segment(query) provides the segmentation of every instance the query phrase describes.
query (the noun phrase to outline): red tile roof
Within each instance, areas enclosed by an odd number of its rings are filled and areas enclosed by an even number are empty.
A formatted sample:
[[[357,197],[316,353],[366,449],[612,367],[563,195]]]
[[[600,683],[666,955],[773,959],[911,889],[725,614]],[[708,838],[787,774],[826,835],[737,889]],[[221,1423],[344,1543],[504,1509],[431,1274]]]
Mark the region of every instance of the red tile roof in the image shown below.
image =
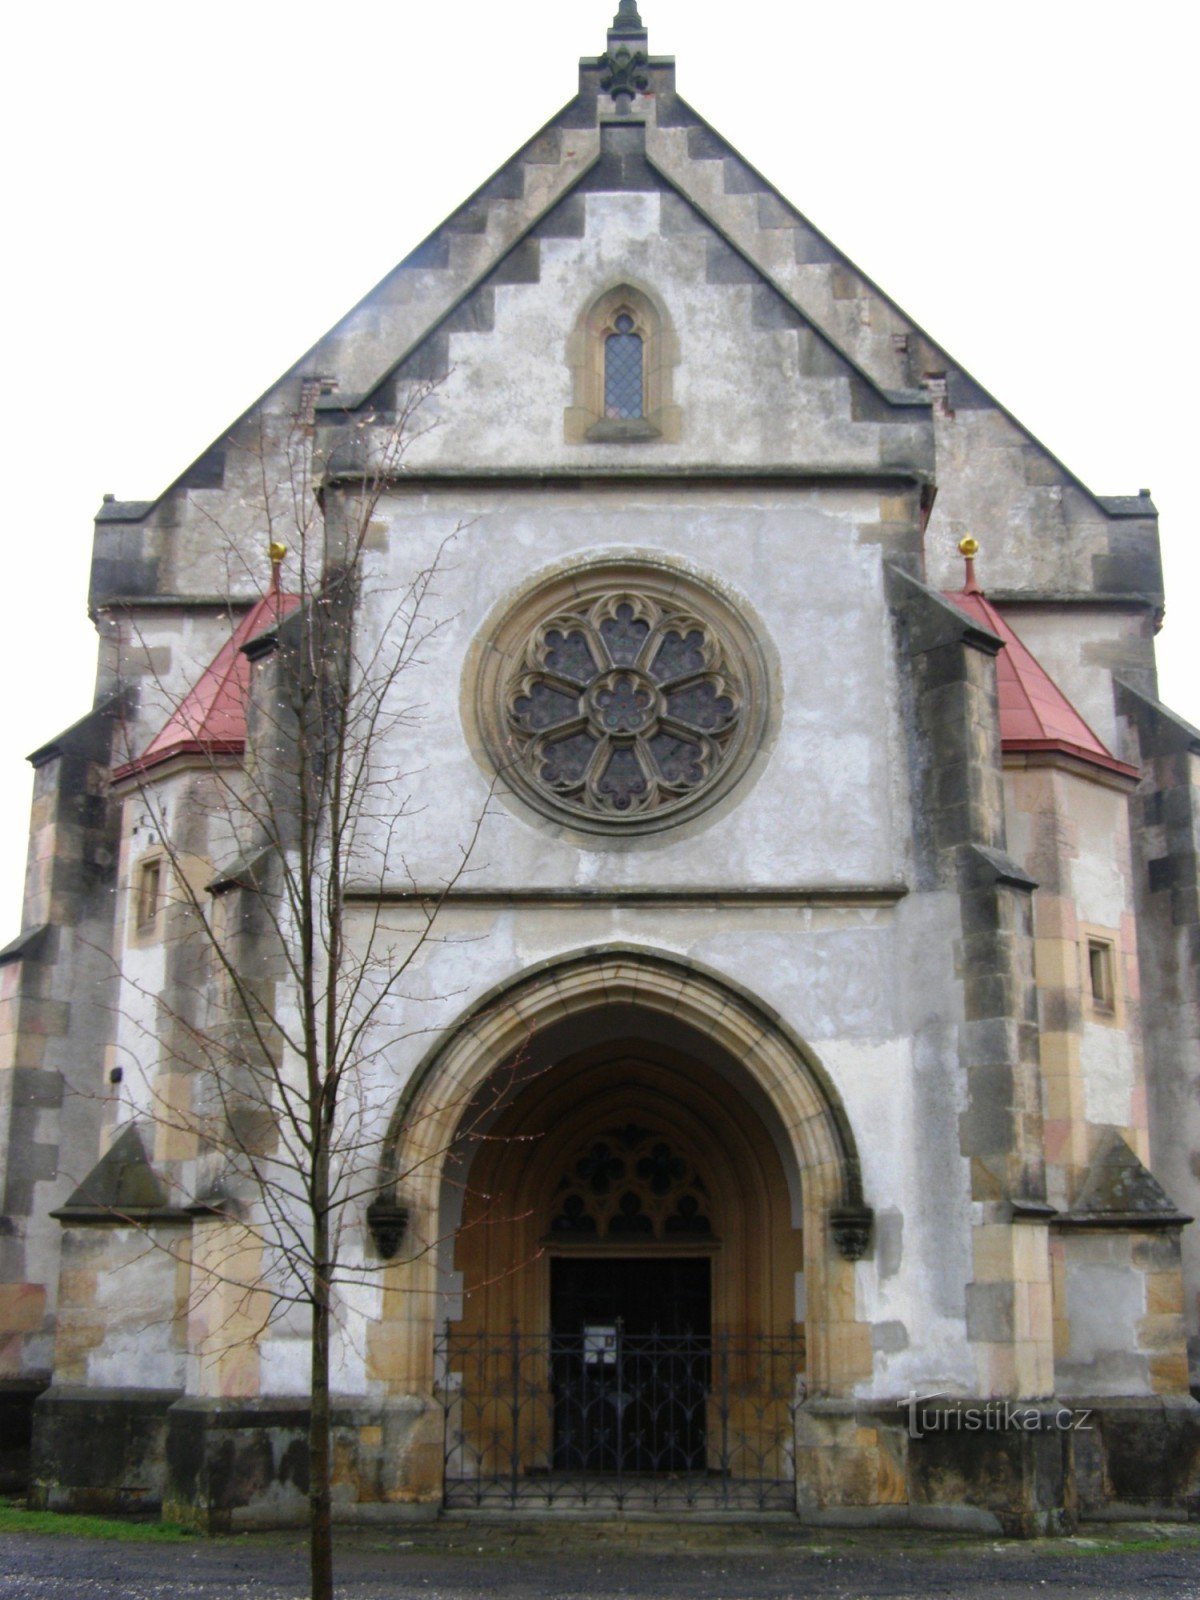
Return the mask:
[[[251,639],[277,625],[296,610],[300,603],[299,596],[282,593],[273,585],[243,617],[228,640],[140,757],[114,770],[114,780],[140,773],[173,757],[186,754],[242,754],[246,738],[246,706],[250,683],[250,662],[241,648]]]
[[[971,618],[1003,640],[1004,647],[997,656],[996,666],[1002,751],[1059,753],[1121,776],[1140,778],[1139,770],[1115,758],[1065,696],[1007,622],[975,584],[970,564],[965,589],[948,593],[945,597]]]

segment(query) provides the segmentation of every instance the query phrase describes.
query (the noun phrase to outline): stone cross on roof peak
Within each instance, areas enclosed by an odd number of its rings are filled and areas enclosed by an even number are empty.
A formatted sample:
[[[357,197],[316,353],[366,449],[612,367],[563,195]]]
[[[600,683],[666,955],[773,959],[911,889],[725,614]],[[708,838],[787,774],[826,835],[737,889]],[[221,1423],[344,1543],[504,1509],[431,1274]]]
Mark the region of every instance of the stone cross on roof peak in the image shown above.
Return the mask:
[[[613,96],[619,112],[626,113],[634,96],[648,88],[647,63],[648,34],[639,13],[637,0],[619,0],[619,7],[607,35],[607,52],[599,60],[606,73],[601,82],[602,89]]]

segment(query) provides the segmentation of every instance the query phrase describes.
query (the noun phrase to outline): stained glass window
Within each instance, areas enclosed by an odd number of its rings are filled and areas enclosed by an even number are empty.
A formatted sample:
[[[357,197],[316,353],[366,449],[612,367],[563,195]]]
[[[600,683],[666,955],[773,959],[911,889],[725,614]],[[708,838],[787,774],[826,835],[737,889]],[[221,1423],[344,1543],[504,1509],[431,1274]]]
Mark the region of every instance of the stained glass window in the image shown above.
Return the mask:
[[[604,598],[566,614],[561,610],[534,632],[519,672],[511,678],[505,706],[508,724],[541,784],[579,809],[620,820],[669,804],[705,786],[720,769],[738,725],[743,694],[725,650],[712,628],[693,615],[683,614],[647,594],[631,593]]]
[[[643,419],[643,339],[635,330],[634,319],[627,313],[621,313],[615,320],[615,332],[609,334],[605,342],[605,417],[612,419]]]
[[[540,608],[532,601],[503,644],[488,656],[489,743],[507,781],[536,801],[603,831],[610,826],[640,831],[657,824],[659,813],[680,812],[740,769],[762,725],[763,701],[751,686],[761,682],[754,646],[721,599],[680,576],[628,571],[612,582],[603,568],[594,574],[555,580]]]
[[[556,1187],[549,1233],[600,1240],[681,1235],[699,1238],[712,1237],[708,1192],[700,1173],[663,1139],[648,1129],[632,1125],[606,1131],[604,1142],[593,1143],[570,1164]]]

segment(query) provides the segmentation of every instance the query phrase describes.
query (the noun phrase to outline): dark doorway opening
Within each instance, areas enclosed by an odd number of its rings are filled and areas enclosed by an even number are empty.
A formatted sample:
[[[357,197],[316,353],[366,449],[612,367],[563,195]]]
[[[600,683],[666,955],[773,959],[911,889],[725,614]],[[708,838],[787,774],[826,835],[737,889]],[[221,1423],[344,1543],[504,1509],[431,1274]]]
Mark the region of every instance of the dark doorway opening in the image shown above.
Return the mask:
[[[708,1258],[650,1257],[572,1257],[551,1260],[551,1331],[557,1336],[579,1335],[585,1325],[622,1323],[624,1333],[635,1336],[694,1336],[707,1339],[711,1332],[710,1265]]]
[[[551,1261],[551,1361],[554,1398],[554,1466],[562,1471],[661,1473],[704,1471],[706,1456],[706,1411],[711,1378],[711,1278],[708,1258],[578,1257]]]

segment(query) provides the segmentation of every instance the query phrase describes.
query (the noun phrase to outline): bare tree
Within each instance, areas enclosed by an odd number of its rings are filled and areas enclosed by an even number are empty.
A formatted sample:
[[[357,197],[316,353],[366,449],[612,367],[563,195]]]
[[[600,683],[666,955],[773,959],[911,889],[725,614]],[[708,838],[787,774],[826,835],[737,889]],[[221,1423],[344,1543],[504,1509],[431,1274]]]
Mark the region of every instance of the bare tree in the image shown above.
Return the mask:
[[[140,1077],[139,1110],[196,1154],[179,1172],[210,1221],[213,1243],[189,1251],[193,1295],[223,1305],[228,1338],[257,1338],[270,1322],[300,1308],[308,1315],[311,1358],[309,1453],[312,1597],[332,1596],[330,1346],[339,1294],[377,1277],[381,1262],[363,1249],[362,1215],[368,1210],[385,1248],[405,1220],[384,1156],[391,1082],[379,1064],[403,1034],[431,1027],[408,981],[437,930],[441,903],[470,869],[486,805],[468,837],[451,845],[437,889],[407,896],[403,917],[367,891],[406,875],[403,830],[419,806],[421,773],[401,766],[422,715],[410,684],[448,619],[439,615],[438,579],[462,526],[424,564],[384,595],[370,560],[372,522],[380,497],[405,469],[405,453],[425,429],[420,413],[432,386],[417,383],[400,399],[394,420],[365,419],[362,470],[338,495],[335,516],[314,473],[311,425],[301,418],[240,443],[242,478],[257,482],[239,508],[270,545],[271,580],[255,612],[259,636],[244,642],[245,663],[228,663],[233,691],[244,685],[247,728],[244,755],[191,727],[204,708],[177,691],[171,704],[176,734],[194,733],[201,767],[183,804],[131,737],[124,777],[156,832],[170,885],[170,980],[159,993],[125,972],[121,1019]],[[211,532],[236,563],[239,542],[215,519]],[[146,655],[134,630],[124,648]]]

